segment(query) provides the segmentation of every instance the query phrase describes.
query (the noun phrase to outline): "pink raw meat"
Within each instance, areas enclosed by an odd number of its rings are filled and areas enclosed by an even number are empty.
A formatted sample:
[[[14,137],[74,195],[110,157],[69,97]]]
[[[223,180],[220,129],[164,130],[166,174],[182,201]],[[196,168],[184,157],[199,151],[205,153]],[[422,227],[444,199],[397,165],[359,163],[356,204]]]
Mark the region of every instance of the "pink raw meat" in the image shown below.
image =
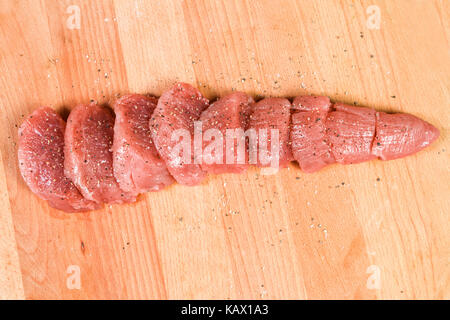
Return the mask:
[[[326,126],[325,126],[327,115],[331,107],[331,103],[329,97],[311,96],[299,96],[294,99],[293,106],[293,110],[301,110],[292,115],[291,133],[290,133],[293,157],[298,163],[303,172],[310,173],[315,172],[330,164],[335,163],[335,160],[332,154],[328,138],[326,134]]]
[[[333,155],[337,162],[343,164],[352,164],[370,160],[376,158],[371,152],[372,143],[375,135],[375,110],[367,108],[351,106],[339,103],[334,104],[335,111],[329,113],[326,121],[327,133],[330,142]]]
[[[204,153],[211,154],[213,158],[216,154],[207,147],[216,142],[214,137],[209,141],[204,140],[208,133],[209,129],[218,129],[222,135],[222,157],[217,156],[217,160],[220,158],[221,164],[214,163],[208,164],[208,158],[204,155],[202,161],[202,169],[207,172],[215,174],[226,173],[241,173],[247,169],[247,146],[244,135],[241,141],[244,150],[243,155],[243,159],[238,159],[238,138],[234,139],[232,147],[227,148],[226,143],[226,129],[242,129],[242,133],[247,129],[251,107],[254,100],[243,92],[235,92],[225,96],[212,104],[201,114],[200,121],[202,121],[203,131],[203,149]],[[229,157],[228,162],[226,155],[228,150],[234,157]],[[238,160],[241,160],[242,164],[239,164]],[[210,159],[210,162],[215,159]]]
[[[154,110],[157,104],[157,98],[137,94],[133,94],[122,97],[115,102],[114,109],[116,116],[114,127],[114,134],[113,153],[114,175],[122,190],[133,194],[137,194],[149,191],[157,191],[173,183],[174,179],[170,175],[164,162],[159,156],[153,143],[149,125],[149,121]]]
[[[66,176],[70,177],[85,198],[101,203],[122,203],[135,201],[135,195],[127,193],[120,188],[113,174],[113,156],[112,152],[114,117],[113,113],[108,108],[102,107],[93,103],[90,105],[79,105],[71,111],[67,123],[65,139],[65,168]]]
[[[42,199],[47,200],[52,207],[66,212],[75,212],[99,209],[100,205],[84,198],[69,178],[64,175],[64,133],[66,124],[58,114],[50,108],[46,107],[42,107],[31,114],[19,128],[19,142],[18,155],[20,171],[25,181],[31,190]]]
[[[299,96],[295,98],[292,105],[292,109],[300,111],[313,111],[329,113],[331,106],[330,98],[323,96],[311,96]]]
[[[376,136],[372,148],[372,154],[383,160],[390,160],[399,158],[416,153],[429,145],[439,137],[439,130],[430,124],[412,115],[399,113],[395,114],[389,114],[382,112],[377,112]]]
[[[249,128],[255,129],[259,139],[262,138],[261,137],[259,129],[267,129],[267,148],[262,148],[268,150],[268,158],[272,160],[271,147],[271,130],[274,129],[279,130],[279,167],[286,167],[293,159],[291,151],[290,134],[290,113],[291,105],[288,99],[282,98],[266,98],[254,104],[252,115],[251,113]],[[261,141],[259,140],[258,143],[258,166],[270,166],[270,163],[262,163],[260,157]]]
[[[284,167],[294,158],[304,172],[314,172],[332,163],[351,164],[378,158],[385,160],[397,159],[418,152],[439,138],[439,130],[428,123],[409,114],[388,114],[370,109],[337,103],[332,105],[328,97],[300,96],[295,98],[292,107],[286,98],[266,98],[255,104],[252,98],[241,92],[234,92],[215,102],[208,108],[209,102],[198,90],[187,84],[179,83],[164,93],[160,99],[138,95],[128,95],[116,101],[117,120],[114,124],[114,114],[108,109],[95,104],[78,106],[70,113],[67,125],[52,109],[45,107],[35,111],[20,127],[18,157],[21,174],[32,191],[49,202],[52,207],[69,212],[99,209],[101,203],[120,203],[134,201],[138,193],[150,190],[158,190],[174,182],[171,175],[181,184],[196,185],[204,179],[206,173],[243,172],[254,159],[257,166],[268,166],[272,163],[261,163],[261,152],[270,150],[274,136],[270,134],[270,129],[277,129],[280,141],[279,166]],[[227,148],[220,144],[224,164],[207,164],[202,161],[212,143],[204,139],[209,129],[216,129],[226,139],[226,129],[245,129],[246,138],[252,130],[261,135],[260,129],[266,129],[268,134],[267,148],[260,139],[255,146],[253,136],[245,147],[244,164],[226,164]],[[203,138],[195,129],[203,125]],[[232,149],[236,161],[236,141]],[[258,162],[254,158],[254,150],[258,153]]]
[[[182,83],[177,83],[171,88],[163,93],[159,100],[156,108],[150,120],[150,124],[153,140],[160,156],[164,160],[169,171],[178,183],[186,185],[194,185],[198,184],[205,178],[206,174],[201,168],[200,164],[194,162],[194,156],[194,121],[198,120],[201,114],[209,105],[209,101],[195,88],[188,84]],[[177,145],[183,140],[172,140],[174,133],[185,132],[191,139],[190,155],[185,156],[175,151]],[[201,144],[199,147],[201,154]]]

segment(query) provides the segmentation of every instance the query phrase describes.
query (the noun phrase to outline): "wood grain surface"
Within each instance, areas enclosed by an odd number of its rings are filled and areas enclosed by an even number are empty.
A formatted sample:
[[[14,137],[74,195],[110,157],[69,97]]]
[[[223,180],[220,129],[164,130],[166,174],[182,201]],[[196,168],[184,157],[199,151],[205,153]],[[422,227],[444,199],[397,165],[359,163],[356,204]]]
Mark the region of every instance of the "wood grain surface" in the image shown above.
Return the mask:
[[[342,299],[450,299],[449,265],[450,251],[449,223],[450,197],[449,151],[450,53],[450,0],[373,0],[367,1],[233,0],[221,1],[85,0],[5,0],[0,4],[0,298],[55,299],[285,299]],[[315,174],[303,174],[295,164],[275,175],[264,175],[255,168],[242,175],[211,176],[198,187],[172,186],[161,192],[142,195],[136,204],[107,207],[103,210],[82,214],[65,214],[54,210],[31,193],[20,176],[17,161],[17,129],[26,115],[41,105],[51,106],[66,115],[75,104],[96,100],[100,103],[111,103],[116,95],[131,92],[159,94],[175,81],[191,82],[211,99],[237,89],[258,96],[295,96],[301,94],[326,94],[334,100],[374,107],[379,110],[411,113],[437,126],[442,131],[439,140],[428,149],[408,158],[387,162],[376,161],[350,166],[333,165]],[[79,29],[73,28],[77,9],[80,13]]]

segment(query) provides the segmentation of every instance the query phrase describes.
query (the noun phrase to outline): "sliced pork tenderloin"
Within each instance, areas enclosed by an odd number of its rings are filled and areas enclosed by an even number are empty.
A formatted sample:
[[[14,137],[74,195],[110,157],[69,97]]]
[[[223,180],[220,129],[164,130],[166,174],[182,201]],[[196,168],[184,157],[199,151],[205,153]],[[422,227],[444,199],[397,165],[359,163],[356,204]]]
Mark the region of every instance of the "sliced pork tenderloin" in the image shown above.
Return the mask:
[[[331,109],[331,103],[329,97],[313,96],[299,96],[294,99],[293,104],[293,110],[290,136],[293,156],[302,170],[307,173],[312,173],[317,171],[328,165],[336,162],[331,150],[329,139],[326,133],[326,122],[327,116]]]
[[[271,98],[273,97],[260,100],[254,105],[250,119],[249,129],[254,129],[258,137],[258,143],[257,147],[258,153],[258,160],[257,165],[261,167],[270,167],[274,156],[271,151],[271,146],[275,145],[276,141],[272,135],[272,130],[278,131],[278,146],[279,168],[286,167],[293,158],[291,148],[290,136],[291,104],[289,100],[284,98]],[[265,159],[263,159],[265,151],[267,151]]]
[[[231,173],[242,173],[248,166],[248,154],[247,145],[244,133],[248,126],[249,118],[254,100],[246,94],[242,92],[234,92],[221,98],[217,101],[211,104],[207,109],[203,111],[199,119],[202,123],[203,137],[203,148],[202,169],[207,172],[212,174]],[[227,143],[227,131],[229,138]]]
[[[112,149],[114,130],[114,116],[112,110],[93,103],[89,105],[79,105],[72,110],[68,118],[65,136],[65,173],[73,181],[85,198],[101,203],[106,203],[110,204],[132,202],[136,200],[136,194],[130,194],[121,189],[114,176],[113,169],[113,154]]]
[[[178,183],[186,185],[197,185],[206,177],[206,173],[202,170],[200,165],[201,159],[195,160],[194,157],[196,153],[194,149],[194,121],[198,120],[201,114],[209,105],[209,101],[197,89],[186,83],[177,83],[162,94],[149,122],[151,130],[152,137],[159,155],[164,160],[169,171]],[[187,144],[188,150],[180,147]],[[201,145],[197,147],[201,155]],[[190,148],[188,143],[185,139],[190,140]]]
[[[329,112],[326,121],[327,134],[333,156],[338,163],[343,164],[353,164],[371,160],[377,158],[372,155],[371,149],[375,134],[376,121],[375,114],[375,110],[368,108],[352,106],[339,103],[333,105],[334,111]]]
[[[149,121],[154,110],[157,104],[157,98],[136,94],[124,96],[114,102],[114,106],[115,116],[114,131],[113,154],[114,175],[121,189],[132,194],[137,194],[149,191],[158,191],[173,183],[174,179],[170,175],[164,162],[159,155],[153,142],[149,125]]]
[[[64,171],[64,134],[66,125],[63,119],[52,109],[48,107],[43,107],[34,111],[23,123],[19,129],[19,144],[18,151],[19,169],[27,185],[36,195],[45,200],[48,200],[50,206],[56,209],[67,212],[78,212],[99,209],[101,206],[95,202],[85,199],[70,179],[65,176]]]

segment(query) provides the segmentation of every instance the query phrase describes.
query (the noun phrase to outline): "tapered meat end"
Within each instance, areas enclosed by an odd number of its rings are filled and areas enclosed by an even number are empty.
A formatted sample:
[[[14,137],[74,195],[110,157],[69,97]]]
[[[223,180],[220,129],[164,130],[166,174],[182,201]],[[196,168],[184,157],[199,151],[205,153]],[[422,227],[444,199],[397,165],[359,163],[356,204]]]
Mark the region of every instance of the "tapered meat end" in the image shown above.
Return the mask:
[[[210,105],[201,115],[200,120],[202,124],[203,134],[203,146],[202,169],[207,172],[215,174],[228,173],[241,173],[245,171],[248,166],[248,154],[247,145],[244,133],[248,126],[249,118],[251,110],[251,106],[254,100],[243,92],[234,92],[224,97]]]
[[[53,110],[47,107],[42,107],[31,114],[19,128],[19,142],[18,155],[20,171],[25,181],[31,190],[42,199],[47,200],[52,207],[67,212],[76,212],[92,210],[100,208],[98,204],[84,198],[69,178],[64,175],[64,137],[65,123],[59,115]]]
[[[257,165],[263,167],[272,166],[273,160],[275,155],[272,148],[277,145],[279,161],[279,167],[286,167],[293,159],[290,140],[290,125],[291,117],[290,113],[291,105],[288,99],[282,98],[265,98],[254,105],[252,113],[250,117],[250,123],[249,128],[255,130],[258,137],[257,148],[258,154]],[[255,149],[250,144],[250,153]],[[274,134],[279,135],[277,140]]]
[[[115,102],[114,109],[116,116],[114,126],[113,161],[114,169],[114,175],[121,189],[129,193],[136,194],[143,193],[149,191],[157,191],[173,183],[174,179],[170,175],[164,162],[160,157],[152,140],[149,121],[154,110],[157,104],[157,98],[134,94],[121,97]]]
[[[399,113],[395,114],[389,114],[382,112],[377,112],[376,136],[373,144],[372,151],[373,155],[383,160],[390,160],[404,157],[415,153],[423,149],[436,140],[439,136],[439,130],[430,124],[412,115]]]
[[[375,133],[375,125],[376,121],[375,112],[373,109],[351,106],[338,103],[334,105],[335,111],[329,113],[326,122],[327,132],[328,138],[330,142],[333,155],[337,162],[343,164],[352,164],[370,160],[376,158],[371,152],[371,148]]]
[[[135,201],[135,194],[128,193],[121,189],[114,176],[113,169],[113,155],[112,151],[114,118],[112,111],[107,108],[99,106],[95,104],[89,105],[78,105],[70,114],[67,123],[65,139],[65,171],[67,176],[71,178],[85,198],[101,203],[106,203],[110,204],[130,202]]]
[[[157,150],[162,159],[164,160],[169,171],[178,183],[186,185],[197,185],[205,178],[206,174],[201,168],[200,163],[202,159],[194,159],[194,155],[201,153],[201,144],[194,149],[194,121],[198,120],[201,114],[208,106],[209,102],[199,91],[188,84],[182,83],[177,83],[170,89],[162,94],[159,100],[156,108],[150,120],[151,133]]]

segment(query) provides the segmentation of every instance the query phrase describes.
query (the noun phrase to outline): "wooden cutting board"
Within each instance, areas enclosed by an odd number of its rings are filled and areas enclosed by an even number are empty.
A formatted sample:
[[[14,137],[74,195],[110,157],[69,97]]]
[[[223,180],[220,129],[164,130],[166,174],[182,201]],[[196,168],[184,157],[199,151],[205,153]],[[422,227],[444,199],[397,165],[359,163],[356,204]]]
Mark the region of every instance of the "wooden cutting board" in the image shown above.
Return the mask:
[[[176,299],[345,298],[352,299],[449,298],[449,189],[450,1],[387,0],[353,1],[238,0],[216,1],[107,1],[4,0],[0,7],[0,298],[55,299],[137,298]],[[136,204],[106,207],[103,211],[83,214],[64,214],[51,209],[29,191],[20,176],[17,163],[17,128],[29,113],[41,105],[48,105],[66,114],[76,104],[94,99],[101,103],[112,101],[116,94],[131,92],[159,94],[176,80],[192,83],[211,99],[235,89],[262,96],[295,96],[301,94],[326,94],[334,100],[374,107],[379,110],[412,113],[441,129],[441,138],[428,149],[408,158],[389,162],[374,161],[352,166],[333,165],[313,175],[304,174],[294,165],[274,175],[264,175],[254,168],[244,175],[211,176],[198,187],[172,186],[165,191],[143,195]]]

